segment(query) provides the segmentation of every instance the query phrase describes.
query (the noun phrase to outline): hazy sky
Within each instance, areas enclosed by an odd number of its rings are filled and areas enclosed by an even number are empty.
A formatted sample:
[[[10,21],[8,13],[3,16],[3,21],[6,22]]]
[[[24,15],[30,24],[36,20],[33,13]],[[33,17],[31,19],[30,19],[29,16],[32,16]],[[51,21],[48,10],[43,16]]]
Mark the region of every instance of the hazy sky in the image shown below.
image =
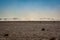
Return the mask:
[[[0,17],[8,17],[8,18],[12,17],[25,18],[29,19],[38,18],[46,18],[44,17],[49,18],[51,18],[60,19],[60,0],[0,0]]]

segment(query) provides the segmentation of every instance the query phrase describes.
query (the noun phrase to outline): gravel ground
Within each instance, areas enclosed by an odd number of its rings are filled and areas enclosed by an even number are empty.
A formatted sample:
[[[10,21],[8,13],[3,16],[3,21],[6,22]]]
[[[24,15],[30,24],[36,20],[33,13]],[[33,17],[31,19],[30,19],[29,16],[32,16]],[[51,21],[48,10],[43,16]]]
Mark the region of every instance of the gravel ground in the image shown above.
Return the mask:
[[[60,40],[60,21],[0,21],[0,40]]]

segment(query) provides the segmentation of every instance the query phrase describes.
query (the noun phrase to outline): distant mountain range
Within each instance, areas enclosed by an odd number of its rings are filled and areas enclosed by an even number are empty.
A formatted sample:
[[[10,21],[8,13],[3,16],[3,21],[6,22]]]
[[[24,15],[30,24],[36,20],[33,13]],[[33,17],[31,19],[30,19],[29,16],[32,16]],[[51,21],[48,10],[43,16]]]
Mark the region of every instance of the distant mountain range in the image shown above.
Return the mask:
[[[51,18],[0,18],[0,21],[60,21],[59,19]]]

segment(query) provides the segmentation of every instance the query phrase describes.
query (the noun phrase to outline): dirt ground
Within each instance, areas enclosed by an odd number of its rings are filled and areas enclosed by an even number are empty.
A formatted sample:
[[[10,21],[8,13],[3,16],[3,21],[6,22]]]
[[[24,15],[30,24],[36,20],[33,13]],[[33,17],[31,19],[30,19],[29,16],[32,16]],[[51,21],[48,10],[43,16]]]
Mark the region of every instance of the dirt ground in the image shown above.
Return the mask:
[[[60,21],[0,21],[0,40],[60,40]]]

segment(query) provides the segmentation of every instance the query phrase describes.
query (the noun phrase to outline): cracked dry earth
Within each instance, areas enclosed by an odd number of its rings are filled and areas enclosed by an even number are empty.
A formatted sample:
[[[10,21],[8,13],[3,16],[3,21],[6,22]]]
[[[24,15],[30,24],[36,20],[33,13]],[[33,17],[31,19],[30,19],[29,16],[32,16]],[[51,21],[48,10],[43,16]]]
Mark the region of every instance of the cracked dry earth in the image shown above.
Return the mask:
[[[60,21],[0,21],[0,40],[60,40]]]

